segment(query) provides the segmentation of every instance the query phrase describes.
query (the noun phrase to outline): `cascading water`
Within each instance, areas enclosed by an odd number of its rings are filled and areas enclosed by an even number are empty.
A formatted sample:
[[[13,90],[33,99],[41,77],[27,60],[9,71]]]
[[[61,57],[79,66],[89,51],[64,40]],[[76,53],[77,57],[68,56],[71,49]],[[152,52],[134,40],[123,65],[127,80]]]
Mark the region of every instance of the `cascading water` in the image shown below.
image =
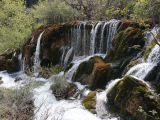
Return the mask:
[[[86,53],[86,25],[87,23],[85,21],[84,26],[84,31],[83,35],[84,33],[84,37],[83,40],[84,38],[83,43],[83,55],[87,54]]]
[[[114,20],[112,20],[110,21],[108,26],[109,26],[108,30],[107,41],[106,52],[107,54],[108,50],[112,48],[111,41],[113,38],[115,36],[117,27],[120,21]]]
[[[96,24],[96,26],[93,26],[92,31],[91,31],[91,36],[93,36],[91,37],[90,42],[92,44],[90,45],[90,53],[92,55],[95,54],[95,49],[96,49],[96,41],[95,40],[96,40],[96,35],[97,35],[98,29],[101,26],[102,22],[101,21]],[[95,28],[94,28],[95,27]]]
[[[146,45],[150,44],[153,39],[153,36],[150,32],[151,32],[156,36],[160,28],[159,25],[157,25],[149,32],[146,32],[145,35],[147,37],[145,41],[145,45]]]
[[[64,68],[66,68],[68,63],[68,61],[70,57],[73,52],[73,47],[67,52],[64,62]]]
[[[30,44],[32,44],[34,39],[34,36],[33,36],[30,42]]]
[[[150,70],[152,70],[154,66],[156,66],[159,61],[160,57],[160,53],[159,55],[160,51],[160,47],[157,45],[156,44],[150,53],[145,63],[143,63],[136,65],[129,70],[126,74],[134,76],[139,78],[140,79],[144,79]]]
[[[37,69],[40,64],[40,60],[39,56],[40,52],[40,41],[42,36],[44,32],[44,30],[39,36],[37,43],[35,54],[34,61],[34,75],[37,76],[38,76],[39,73]]]

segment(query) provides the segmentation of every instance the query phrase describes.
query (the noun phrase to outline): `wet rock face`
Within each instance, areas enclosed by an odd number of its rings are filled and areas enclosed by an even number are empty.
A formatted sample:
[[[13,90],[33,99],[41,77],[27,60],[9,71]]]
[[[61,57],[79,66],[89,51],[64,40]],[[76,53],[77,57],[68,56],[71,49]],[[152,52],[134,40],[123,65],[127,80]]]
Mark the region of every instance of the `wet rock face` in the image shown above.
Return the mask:
[[[147,85],[136,79],[128,75],[126,76],[114,85],[107,95],[108,101],[109,106],[111,111],[120,113],[123,116],[131,116],[133,120],[135,119],[148,120],[152,120],[150,117],[144,118],[143,114],[137,111],[139,106],[142,106],[143,110],[148,114],[150,115],[152,114],[148,112],[154,109],[160,114],[160,101],[159,99],[154,97],[154,95],[149,92],[148,93],[148,89]]]
[[[94,57],[89,60],[81,63],[78,68],[76,72],[74,74],[72,78],[72,81],[75,82],[81,82],[81,84],[85,85],[89,85],[89,88],[93,90],[97,90],[95,89],[100,88],[104,89],[105,87],[106,81],[107,83],[106,74],[106,70],[105,65],[100,57]]]
[[[6,68],[8,73],[18,72],[20,69],[20,62],[16,56],[13,56],[12,59],[8,59],[6,63]]]
[[[6,60],[5,56],[0,56],[0,71],[6,70]]]
[[[23,60],[25,57],[25,70],[30,71],[31,65],[35,64],[34,63],[34,54],[33,54],[35,47],[34,45],[26,45],[25,47],[24,45],[23,54]]]
[[[68,82],[64,80],[60,80],[56,82],[54,83],[56,84],[51,85],[50,89],[52,90],[52,94],[54,94],[54,96],[55,96],[57,100],[65,99],[69,99],[71,97],[76,93],[77,89],[76,85],[72,84],[73,83],[68,83]]]

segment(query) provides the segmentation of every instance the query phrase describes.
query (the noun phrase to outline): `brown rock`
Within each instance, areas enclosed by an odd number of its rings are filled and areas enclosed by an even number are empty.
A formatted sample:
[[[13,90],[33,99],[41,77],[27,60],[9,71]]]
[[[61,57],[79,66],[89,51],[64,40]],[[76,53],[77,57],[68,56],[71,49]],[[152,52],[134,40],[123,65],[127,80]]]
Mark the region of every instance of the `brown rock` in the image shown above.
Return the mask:
[[[0,71],[6,70],[6,60],[5,56],[0,56]]]

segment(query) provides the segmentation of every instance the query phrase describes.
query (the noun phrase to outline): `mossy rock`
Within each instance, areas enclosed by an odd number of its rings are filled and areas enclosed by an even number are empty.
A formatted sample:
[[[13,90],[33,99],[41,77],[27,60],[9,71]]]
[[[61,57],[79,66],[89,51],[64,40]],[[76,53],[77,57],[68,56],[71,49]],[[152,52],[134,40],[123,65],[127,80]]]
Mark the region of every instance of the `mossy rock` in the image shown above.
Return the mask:
[[[95,105],[96,107],[96,102],[95,98],[96,94],[96,91],[91,91],[85,98],[82,102],[82,103],[85,107],[87,109],[90,111],[92,110],[92,111],[96,109]]]
[[[128,28],[120,32],[113,38],[111,42],[114,48],[113,52],[112,50],[114,56],[112,61],[114,61],[133,53],[137,51],[136,49],[130,48],[135,45],[140,45],[142,49],[143,45],[144,47],[145,40],[144,42],[144,37],[142,33],[143,33],[142,30],[137,28],[138,29],[136,29],[132,27],[128,27]]]
[[[66,72],[70,69],[72,68],[73,64],[74,63],[71,63],[66,67],[65,72]]]
[[[88,85],[91,90],[96,90],[97,88],[104,89],[107,82],[106,75],[106,67],[103,61],[102,62],[102,58],[96,56],[92,58],[91,58],[87,61],[81,63],[78,68],[76,72],[74,74],[72,78],[72,81],[75,82],[81,82],[81,84],[86,85]]]
[[[160,114],[160,101],[157,97],[156,99],[153,94],[150,93],[152,92],[148,92],[149,90],[148,86],[139,80],[132,77],[128,75],[125,76],[125,77],[117,82],[107,94],[108,102],[110,109],[111,112],[116,112],[120,114],[122,115],[120,116],[130,116],[133,120],[138,119],[144,120],[150,120],[149,116],[147,119],[143,118],[143,114],[137,111],[140,105],[142,107],[146,113],[150,115],[152,114],[148,112],[154,109]]]
[[[107,63],[113,62],[114,56],[114,51],[111,49],[110,49],[104,59],[104,62]]]
[[[80,81],[82,80],[79,80],[84,78],[81,78],[83,74],[90,75],[92,73],[94,66],[95,62],[94,58],[92,58],[87,61],[82,62],[79,66],[77,70],[74,74],[72,78],[72,80],[73,82]]]
[[[118,30],[118,33],[128,28],[128,27],[139,28],[140,28],[139,24],[133,21],[127,20],[128,21],[124,21],[120,26]]]

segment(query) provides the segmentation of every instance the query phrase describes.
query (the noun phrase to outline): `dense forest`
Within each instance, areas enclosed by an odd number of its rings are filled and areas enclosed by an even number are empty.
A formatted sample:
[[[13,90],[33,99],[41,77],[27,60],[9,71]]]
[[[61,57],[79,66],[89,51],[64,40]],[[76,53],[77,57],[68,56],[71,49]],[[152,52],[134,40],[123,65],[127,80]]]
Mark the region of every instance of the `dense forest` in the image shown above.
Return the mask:
[[[160,120],[160,8],[160,0],[0,0],[0,120]]]

